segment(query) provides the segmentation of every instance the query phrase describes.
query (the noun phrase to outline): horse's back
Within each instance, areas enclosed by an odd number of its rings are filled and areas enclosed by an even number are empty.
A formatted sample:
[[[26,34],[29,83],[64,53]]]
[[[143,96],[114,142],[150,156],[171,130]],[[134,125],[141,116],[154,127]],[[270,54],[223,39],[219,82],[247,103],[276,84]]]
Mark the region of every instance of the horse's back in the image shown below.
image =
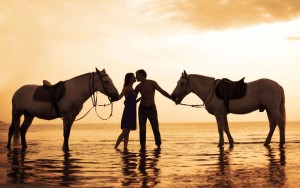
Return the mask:
[[[280,105],[280,102],[283,97],[284,99],[284,94],[283,87],[273,80],[265,78],[263,78],[255,81],[251,82],[248,83],[247,88],[248,96],[254,98],[258,98],[260,99],[262,104],[267,103],[274,105]]]
[[[22,104],[27,103],[33,100],[33,95],[38,86],[39,85],[35,85],[31,84],[33,85],[25,85],[19,88],[14,94],[12,99],[13,107],[15,107]]]
[[[259,89],[264,90],[275,90],[273,89],[277,90],[280,89],[281,91],[282,87],[280,84],[273,80],[265,78],[261,78],[261,79],[256,80],[248,83],[248,85],[253,85]]]

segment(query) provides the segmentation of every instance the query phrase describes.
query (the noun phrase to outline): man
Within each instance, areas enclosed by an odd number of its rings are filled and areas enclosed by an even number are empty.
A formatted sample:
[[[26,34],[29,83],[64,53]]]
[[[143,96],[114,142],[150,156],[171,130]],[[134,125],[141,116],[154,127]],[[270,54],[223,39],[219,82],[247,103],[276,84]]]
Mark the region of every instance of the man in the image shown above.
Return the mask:
[[[155,143],[159,148],[161,144],[161,138],[159,130],[159,125],[157,116],[157,112],[154,98],[155,94],[155,90],[157,90],[163,95],[168,98],[172,100],[171,96],[158,85],[155,81],[147,79],[147,74],[143,69],[139,69],[141,70],[136,71],[136,78],[140,83],[136,86],[135,91],[136,95],[141,94],[141,100],[138,111],[139,120],[140,136],[140,143],[141,149],[145,149],[146,141],[146,124],[147,118],[149,119],[154,135],[155,139]]]

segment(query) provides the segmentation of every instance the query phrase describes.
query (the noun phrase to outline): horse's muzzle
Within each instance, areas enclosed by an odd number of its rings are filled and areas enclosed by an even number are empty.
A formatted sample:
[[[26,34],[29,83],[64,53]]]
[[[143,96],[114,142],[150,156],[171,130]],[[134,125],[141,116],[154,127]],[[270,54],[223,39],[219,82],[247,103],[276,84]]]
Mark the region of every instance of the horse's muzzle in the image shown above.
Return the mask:
[[[174,95],[173,93],[171,96],[171,97],[173,101],[177,104],[181,103],[182,99],[182,98],[179,97]]]
[[[118,94],[113,94],[115,95],[111,95],[109,98],[110,102],[118,101],[118,97],[119,95]]]

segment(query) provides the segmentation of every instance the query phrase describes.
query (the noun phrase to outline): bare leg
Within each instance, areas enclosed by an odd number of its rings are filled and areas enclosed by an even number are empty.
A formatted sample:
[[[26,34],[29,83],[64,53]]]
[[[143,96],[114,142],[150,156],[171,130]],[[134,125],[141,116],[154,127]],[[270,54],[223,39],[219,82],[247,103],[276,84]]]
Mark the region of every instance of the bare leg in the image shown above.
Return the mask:
[[[128,143],[129,139],[129,135],[130,131],[129,129],[126,135],[125,133],[124,142],[124,150],[127,150]]]
[[[25,113],[24,116],[24,120],[22,125],[20,129],[21,137],[22,148],[24,149],[27,148],[26,137],[26,133],[33,120],[34,116],[31,115],[27,113]]]
[[[130,130],[125,128],[124,128],[119,136],[117,140],[114,148],[117,149],[122,140],[125,139],[126,135],[127,133],[128,135]],[[125,140],[124,141],[124,148],[125,146]],[[128,144],[128,139],[127,142]]]

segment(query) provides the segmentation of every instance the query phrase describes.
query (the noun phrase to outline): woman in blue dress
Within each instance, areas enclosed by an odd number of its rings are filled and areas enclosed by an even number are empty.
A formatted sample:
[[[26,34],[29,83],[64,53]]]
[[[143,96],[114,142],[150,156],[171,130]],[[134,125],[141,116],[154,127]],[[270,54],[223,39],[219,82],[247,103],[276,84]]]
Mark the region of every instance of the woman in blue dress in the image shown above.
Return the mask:
[[[136,100],[136,95],[133,88],[133,83],[137,81],[133,73],[127,73],[125,76],[124,86],[122,91],[119,96],[119,101],[125,95],[125,99],[124,103],[125,107],[124,108],[121,122],[121,126],[122,132],[119,136],[117,140],[115,145],[115,149],[117,149],[122,140],[124,140],[124,150],[127,150],[127,147],[129,138],[129,134],[131,130],[136,130],[136,104],[140,99]]]

